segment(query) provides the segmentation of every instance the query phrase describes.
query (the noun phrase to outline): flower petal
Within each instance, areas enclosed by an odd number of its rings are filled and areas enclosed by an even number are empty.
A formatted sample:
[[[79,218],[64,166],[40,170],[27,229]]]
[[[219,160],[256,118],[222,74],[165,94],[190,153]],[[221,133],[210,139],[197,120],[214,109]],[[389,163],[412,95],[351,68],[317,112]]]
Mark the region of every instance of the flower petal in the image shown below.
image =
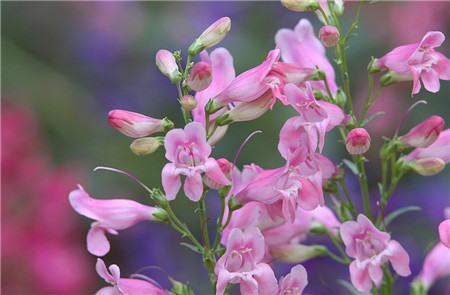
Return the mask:
[[[398,275],[403,276],[409,276],[411,273],[410,266],[409,268],[409,263],[410,259],[408,254],[404,248],[397,242],[397,241],[394,240],[390,241],[388,247],[392,253],[390,257],[389,256],[389,260],[392,266]]]
[[[169,163],[164,166],[164,167],[162,171],[162,183],[166,196],[167,200],[174,200],[181,186],[181,182],[179,174],[177,173],[175,165],[173,163]]]
[[[187,197],[191,200],[195,202],[199,201],[202,195],[203,191],[203,186],[201,174],[197,172],[195,172],[195,173],[186,177],[184,185],[184,191]]]
[[[359,266],[357,261],[355,259],[349,266],[351,282],[356,289],[361,292],[368,292],[371,290],[372,284],[367,269]]]
[[[103,256],[107,254],[108,253],[110,249],[110,245],[108,240],[107,239],[105,229],[100,226],[93,224],[88,232],[87,237],[87,248],[90,253],[96,256]]]

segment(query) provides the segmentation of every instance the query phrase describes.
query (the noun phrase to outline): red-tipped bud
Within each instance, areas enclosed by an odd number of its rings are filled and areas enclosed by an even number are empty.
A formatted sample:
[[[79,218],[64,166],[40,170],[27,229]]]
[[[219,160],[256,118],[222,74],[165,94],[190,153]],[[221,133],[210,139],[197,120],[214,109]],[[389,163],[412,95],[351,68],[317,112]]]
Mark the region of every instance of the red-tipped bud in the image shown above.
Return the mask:
[[[191,70],[188,78],[187,83],[190,88],[195,91],[201,91],[207,88],[210,84],[212,80],[211,72],[211,68],[210,64],[206,62],[200,61],[193,66]]]
[[[176,60],[172,53],[170,51],[163,49],[162,49],[157,52],[156,57],[156,64],[162,74],[166,76],[174,83],[179,81],[181,77]]]
[[[353,155],[358,155],[363,154],[369,150],[370,146],[371,139],[369,133],[363,128],[353,128],[348,134],[346,138],[346,148],[349,153]]]
[[[400,141],[403,146],[408,147],[418,147],[423,148],[427,147],[432,144],[436,140],[443,129],[445,124],[444,120],[439,116],[433,115],[414,127],[405,135],[400,137]]]
[[[338,30],[335,26],[327,25],[321,28],[319,32],[319,37],[324,46],[328,47],[332,47],[336,45],[340,37],[339,31]]]
[[[138,138],[147,136],[157,132],[167,131],[173,128],[173,123],[169,120],[165,118],[163,119],[157,119],[146,116],[138,113],[122,110],[113,110],[109,112],[108,117],[109,124],[120,132],[127,136],[134,138]]]
[[[186,95],[181,98],[180,103],[184,110],[188,112],[192,111],[197,105],[197,102],[195,98],[191,95]]]

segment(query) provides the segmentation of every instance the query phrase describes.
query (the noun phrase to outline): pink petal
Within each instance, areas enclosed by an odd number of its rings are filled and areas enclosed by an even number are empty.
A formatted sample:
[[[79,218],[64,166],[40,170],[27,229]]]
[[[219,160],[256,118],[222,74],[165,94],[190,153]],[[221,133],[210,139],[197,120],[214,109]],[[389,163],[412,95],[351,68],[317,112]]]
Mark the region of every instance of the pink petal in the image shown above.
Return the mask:
[[[184,191],[187,197],[191,200],[195,202],[199,201],[202,195],[203,191],[203,186],[201,174],[197,172],[195,172],[195,173],[186,177],[184,185]]]
[[[346,251],[349,256],[351,257],[355,257],[356,253],[356,251],[354,243],[354,237],[360,233],[361,231],[361,227],[357,222],[353,221],[348,221],[341,224],[340,229],[340,234],[343,241],[346,247]]]
[[[440,223],[439,228],[439,236],[441,243],[445,245],[450,248],[450,219],[448,219]]]
[[[168,163],[163,167],[162,174],[162,183],[166,196],[167,200],[174,200],[181,186],[181,182],[179,174],[177,173],[175,165],[172,163]]]
[[[319,39],[315,36],[314,32],[313,27],[310,22],[306,19],[301,19],[297,25],[296,26],[294,30],[300,42],[302,42],[310,49],[318,52],[322,54],[325,54],[325,49]]]
[[[435,70],[431,69],[427,71],[422,72],[421,78],[424,85],[425,89],[433,93],[434,93],[438,92],[440,88],[439,75]]]
[[[109,241],[108,241],[106,236],[105,229],[99,226],[93,225],[88,232],[87,237],[87,248],[90,253],[96,256],[102,256],[106,255],[109,251],[110,250],[110,246]]]
[[[442,32],[436,31],[431,31],[426,33],[426,34],[421,41],[419,46],[422,48],[433,48],[441,46],[442,44],[445,40],[445,36]]]
[[[165,137],[164,142],[164,146],[166,151],[165,155],[166,159],[167,159],[172,162],[176,162],[177,160],[177,152],[178,146],[182,145],[186,140],[185,136],[185,132],[181,129],[177,128],[178,129],[173,129],[168,132]]]
[[[404,248],[403,248],[397,241],[394,240],[390,241],[388,247],[392,253],[390,257],[389,256],[389,260],[392,266],[398,275],[403,276],[408,276],[412,273],[411,272],[409,265],[409,261],[410,259],[408,254]]]
[[[250,276],[245,277],[241,278],[240,285],[240,294],[243,295],[259,295],[260,293],[259,294],[258,284],[256,280]]]
[[[377,286],[379,286],[380,285],[383,278],[383,272],[380,266],[378,265],[369,265],[368,268],[368,272],[371,279],[375,284]]]
[[[300,198],[298,199],[298,203],[300,207],[306,210],[312,210],[319,206],[324,204],[323,194],[321,188],[322,187],[319,187],[315,184],[308,180],[302,180],[302,187],[300,193]]]
[[[230,273],[225,269],[221,269],[217,275],[216,291],[216,295],[223,295],[226,288],[228,284],[232,277]]]
[[[349,268],[351,281],[353,285],[358,291],[363,292],[368,292],[371,290],[372,284],[371,280],[368,273],[367,269],[358,266],[358,262],[355,260],[350,264]]]
[[[216,182],[223,185],[229,185],[230,181],[225,175],[220,168],[216,160],[212,158],[208,158],[205,164],[206,168],[205,172],[207,176]]]
[[[115,278],[110,274],[103,260],[99,258],[97,258],[96,267],[97,274],[107,282],[110,283],[115,282]]]
[[[253,277],[256,281],[258,285],[258,295],[273,295],[277,294],[278,288],[278,283],[273,271],[271,267],[264,263],[259,263],[253,272]]]
[[[439,75],[439,78],[443,80],[450,80],[450,59],[449,59],[442,54],[438,52],[434,52],[433,54],[432,52],[434,59],[435,57],[437,61],[435,65],[433,65],[433,69],[436,70]]]
[[[280,293],[284,295],[283,291],[287,289],[291,289],[295,288],[296,292],[291,295],[301,295],[308,282],[306,269],[300,264],[293,267],[288,275],[280,280]]]
[[[206,133],[205,129],[202,124],[201,124],[197,122],[191,122],[185,126],[184,131],[186,139],[189,142],[195,143],[197,148],[199,149],[199,152],[203,157],[208,158],[211,153],[211,148],[206,139]]]
[[[412,95],[418,94],[421,88],[421,84],[419,78],[420,78],[420,74],[415,69],[411,68],[411,70],[413,77],[413,84]]]

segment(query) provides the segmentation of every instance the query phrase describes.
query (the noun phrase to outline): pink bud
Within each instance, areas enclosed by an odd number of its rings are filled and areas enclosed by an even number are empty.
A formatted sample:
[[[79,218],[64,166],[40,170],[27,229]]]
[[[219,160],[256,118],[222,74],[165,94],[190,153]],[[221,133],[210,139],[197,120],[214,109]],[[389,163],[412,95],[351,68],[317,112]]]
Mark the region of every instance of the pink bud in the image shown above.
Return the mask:
[[[216,161],[221,171],[227,178],[231,178],[231,175],[232,163],[228,161],[228,160],[224,158],[221,158],[217,160]],[[209,187],[213,189],[217,190],[223,187],[224,187],[224,185],[217,182],[206,175],[204,179],[204,183]]]
[[[190,88],[195,91],[201,91],[207,88],[210,84],[212,80],[211,72],[211,68],[210,64],[206,62],[200,61],[193,66],[190,72],[189,79],[188,77],[187,83]]]
[[[349,153],[353,155],[358,155],[363,154],[369,150],[370,146],[371,139],[369,133],[363,128],[353,128],[348,134],[346,138],[346,148]]]
[[[450,248],[450,219],[447,219],[440,223],[439,228],[439,238],[441,242],[441,243]]]
[[[138,138],[150,135],[157,132],[167,131],[173,127],[173,123],[169,120],[165,118],[163,119],[157,119],[146,116],[138,113],[122,110],[111,110],[108,115],[108,119],[111,126],[115,128],[120,132],[127,136],[134,138]]]
[[[445,124],[444,120],[439,116],[433,115],[414,127],[404,136],[400,137],[400,141],[404,146],[409,147],[418,147],[423,148],[427,147],[432,144],[436,140],[443,129]]]
[[[156,57],[156,64],[160,71],[166,76],[173,82],[175,82],[179,81],[180,77],[180,73],[175,58],[171,52],[167,50],[163,49],[162,49],[157,52]]]
[[[181,105],[185,111],[189,112],[193,110],[197,105],[197,102],[195,98],[191,95],[185,95],[181,98],[180,103]]]
[[[326,25],[321,28],[319,32],[319,37],[322,43],[327,47],[331,47],[335,46],[338,41],[340,37],[339,30],[335,27],[330,25]]]
[[[416,160],[409,163],[410,165],[413,169],[415,171],[419,174],[423,176],[431,176],[436,174],[442,171],[445,167],[445,162],[441,159],[436,157],[433,157],[429,158],[425,158]]]
[[[214,46],[224,39],[226,35],[231,29],[231,19],[227,17],[223,17],[218,20],[212,24],[192,43],[189,48],[189,53],[192,57],[196,55],[203,50]]]

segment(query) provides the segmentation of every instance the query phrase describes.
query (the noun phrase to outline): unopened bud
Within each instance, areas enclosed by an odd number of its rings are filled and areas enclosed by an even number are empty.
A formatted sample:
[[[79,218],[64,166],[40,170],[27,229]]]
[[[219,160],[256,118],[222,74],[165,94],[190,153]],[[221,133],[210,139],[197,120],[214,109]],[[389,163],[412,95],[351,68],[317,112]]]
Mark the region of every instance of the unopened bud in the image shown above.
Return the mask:
[[[281,0],[282,5],[288,9],[292,11],[299,12],[309,11],[313,11],[319,8],[319,2],[316,0]]]
[[[345,92],[340,89],[338,89],[337,93],[335,97],[336,97],[336,101],[339,107],[344,108],[346,104],[347,98]]]
[[[250,102],[244,102],[237,104],[237,106],[230,110],[224,113],[217,118],[216,123],[220,126],[226,125],[235,122],[250,121],[258,118],[268,111],[271,107],[273,103],[273,99],[272,92],[268,91],[261,97],[254,101]]]
[[[193,66],[190,72],[187,82],[187,84],[192,90],[197,91],[201,91],[207,88],[210,84],[212,80],[211,72],[211,68],[210,64],[206,62],[200,61]]]
[[[423,148],[427,147],[433,143],[438,137],[444,127],[445,123],[442,117],[435,115],[433,115],[414,127],[405,135],[399,138],[400,143],[405,147],[418,147]]]
[[[433,157],[429,158],[420,159],[410,162],[409,165],[414,171],[423,176],[431,176],[436,174],[442,171],[445,167],[445,162],[441,159],[436,157]]]
[[[197,105],[197,101],[196,100],[193,96],[189,95],[186,95],[181,98],[180,103],[184,110],[188,112],[192,111]]]
[[[173,54],[170,51],[162,49],[157,52],[156,57],[156,64],[160,71],[171,80],[172,84],[177,82],[181,79],[181,75],[175,58]]]
[[[287,244],[283,245],[274,247],[270,250],[271,255],[275,258],[283,262],[290,263],[300,263],[316,257],[323,256],[327,255],[328,252],[327,248],[321,245],[313,245],[309,246],[298,244]]]
[[[173,123],[166,118],[162,119],[157,119],[146,116],[145,115],[129,111],[121,110],[113,110],[108,113],[108,118],[109,124],[120,132],[127,136],[134,138],[138,138],[150,135],[157,132],[164,132],[169,130],[173,128]]]
[[[156,151],[163,143],[164,138],[162,137],[143,137],[145,138],[140,138],[135,140],[131,143],[130,148],[134,154],[139,155],[137,156],[147,155],[152,153]]]
[[[188,50],[191,56],[195,56],[203,50],[214,46],[224,39],[226,35],[231,29],[231,22],[230,18],[226,17],[222,17],[207,28],[190,46]]]
[[[346,148],[348,152],[352,155],[359,155],[363,154],[369,150],[370,146],[371,139],[369,133],[363,128],[353,128],[348,134],[346,138]]]
[[[231,173],[232,163],[227,160],[228,159],[222,158],[216,161],[222,173],[229,179],[231,178]],[[210,188],[216,190],[220,190],[220,189],[225,187],[225,185],[218,183],[217,182],[206,175],[205,174],[204,180],[203,178],[205,184]]]
[[[321,28],[319,32],[319,37],[324,46],[328,47],[332,47],[336,45],[340,37],[340,34],[338,30],[335,26],[327,25]]]

